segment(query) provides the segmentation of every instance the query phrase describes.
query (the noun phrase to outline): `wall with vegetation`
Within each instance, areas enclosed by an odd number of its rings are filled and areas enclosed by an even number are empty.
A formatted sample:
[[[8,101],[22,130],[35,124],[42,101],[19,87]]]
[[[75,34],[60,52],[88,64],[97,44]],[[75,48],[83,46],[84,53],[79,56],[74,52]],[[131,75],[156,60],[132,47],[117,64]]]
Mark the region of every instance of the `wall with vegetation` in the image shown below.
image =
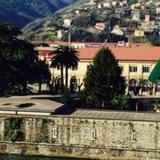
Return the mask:
[[[86,157],[103,159],[107,159],[122,158],[125,160],[131,159],[138,160],[142,159],[145,160],[155,160],[160,159],[160,122],[121,121],[115,120],[93,119],[87,119],[63,117],[56,117],[52,116],[48,117],[25,117],[19,116],[13,117],[5,116],[7,117],[0,116],[0,152],[5,153],[25,155],[38,155],[57,156]]]

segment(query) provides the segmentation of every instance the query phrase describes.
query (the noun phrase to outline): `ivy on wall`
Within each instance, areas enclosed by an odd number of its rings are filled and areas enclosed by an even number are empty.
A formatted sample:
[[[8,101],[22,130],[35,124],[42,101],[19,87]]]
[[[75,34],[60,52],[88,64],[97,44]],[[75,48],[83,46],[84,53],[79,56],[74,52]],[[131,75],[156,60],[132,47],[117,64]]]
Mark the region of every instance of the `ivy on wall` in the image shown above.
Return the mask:
[[[51,121],[46,119],[40,118],[39,119],[38,118],[36,122],[37,124],[37,128],[36,126],[37,130],[37,132],[36,130],[38,137],[37,135],[36,142],[39,143],[48,143],[49,141],[49,131],[48,126],[50,122]]]
[[[5,120],[5,140],[8,141],[13,141],[11,142],[20,141],[24,141],[23,125],[23,119],[21,118],[8,118],[6,119]]]

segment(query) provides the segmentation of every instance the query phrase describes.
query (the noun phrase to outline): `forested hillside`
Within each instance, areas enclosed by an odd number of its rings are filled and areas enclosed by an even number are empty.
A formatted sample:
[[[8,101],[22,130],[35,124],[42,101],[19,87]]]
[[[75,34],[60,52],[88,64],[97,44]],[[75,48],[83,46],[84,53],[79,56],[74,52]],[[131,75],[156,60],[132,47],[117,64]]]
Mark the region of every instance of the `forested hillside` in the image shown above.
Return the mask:
[[[77,0],[1,0],[0,3],[0,21],[8,21],[14,24],[19,27],[23,27],[28,23],[38,18],[40,18],[49,15],[62,8],[76,1]]]

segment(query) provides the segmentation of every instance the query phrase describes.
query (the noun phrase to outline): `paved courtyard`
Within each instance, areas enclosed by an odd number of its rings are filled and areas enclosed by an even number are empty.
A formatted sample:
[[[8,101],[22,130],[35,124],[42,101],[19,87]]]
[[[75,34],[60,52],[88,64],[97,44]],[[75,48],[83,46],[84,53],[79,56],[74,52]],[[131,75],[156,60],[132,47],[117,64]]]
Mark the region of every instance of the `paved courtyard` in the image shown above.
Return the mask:
[[[7,98],[0,98],[0,113],[16,114],[20,114],[45,115],[49,115],[53,113],[58,109],[63,106],[63,104],[47,99],[48,97],[52,97],[47,95],[43,95],[41,96],[15,96]]]
[[[14,114],[33,115],[49,115],[53,114],[58,110],[63,107],[63,104],[48,99],[52,99],[54,97],[60,97],[57,95],[58,96],[46,95],[39,95],[37,96],[16,96],[5,98],[0,98],[0,113],[5,114]],[[70,114],[63,115],[59,114],[53,115],[55,116],[79,118],[98,119],[115,120],[144,121],[153,121],[160,122],[160,113],[152,112],[139,112],[119,111],[105,110],[81,109],[77,109],[77,110]]]
[[[101,110],[103,111],[97,110],[82,110],[80,109],[69,115],[69,117],[80,118],[98,119],[117,120],[138,121],[155,121],[160,122],[160,113],[152,112],[135,112],[117,111]]]

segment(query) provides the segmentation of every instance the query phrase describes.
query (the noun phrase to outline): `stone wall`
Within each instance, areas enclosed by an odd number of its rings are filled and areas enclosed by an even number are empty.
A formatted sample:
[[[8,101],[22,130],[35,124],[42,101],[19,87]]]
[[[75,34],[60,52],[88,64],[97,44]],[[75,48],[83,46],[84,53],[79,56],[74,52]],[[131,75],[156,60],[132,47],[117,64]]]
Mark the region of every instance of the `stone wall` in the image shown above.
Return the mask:
[[[23,134],[22,139],[14,140],[14,142],[8,138],[6,141],[6,135],[13,136],[6,133],[6,120],[10,119],[10,117],[0,116],[0,153],[10,153],[26,155],[43,155],[54,156],[52,155],[61,156],[84,157],[98,158],[101,159],[110,159],[121,158],[125,160],[131,159],[140,160],[140,159],[147,160],[160,160],[160,122],[126,121],[113,120],[97,119],[89,119],[54,116],[46,117],[36,117],[32,116],[28,117],[17,116],[14,118],[18,118],[22,119],[23,124],[20,124],[21,129]],[[18,133],[16,128],[14,133]]]

